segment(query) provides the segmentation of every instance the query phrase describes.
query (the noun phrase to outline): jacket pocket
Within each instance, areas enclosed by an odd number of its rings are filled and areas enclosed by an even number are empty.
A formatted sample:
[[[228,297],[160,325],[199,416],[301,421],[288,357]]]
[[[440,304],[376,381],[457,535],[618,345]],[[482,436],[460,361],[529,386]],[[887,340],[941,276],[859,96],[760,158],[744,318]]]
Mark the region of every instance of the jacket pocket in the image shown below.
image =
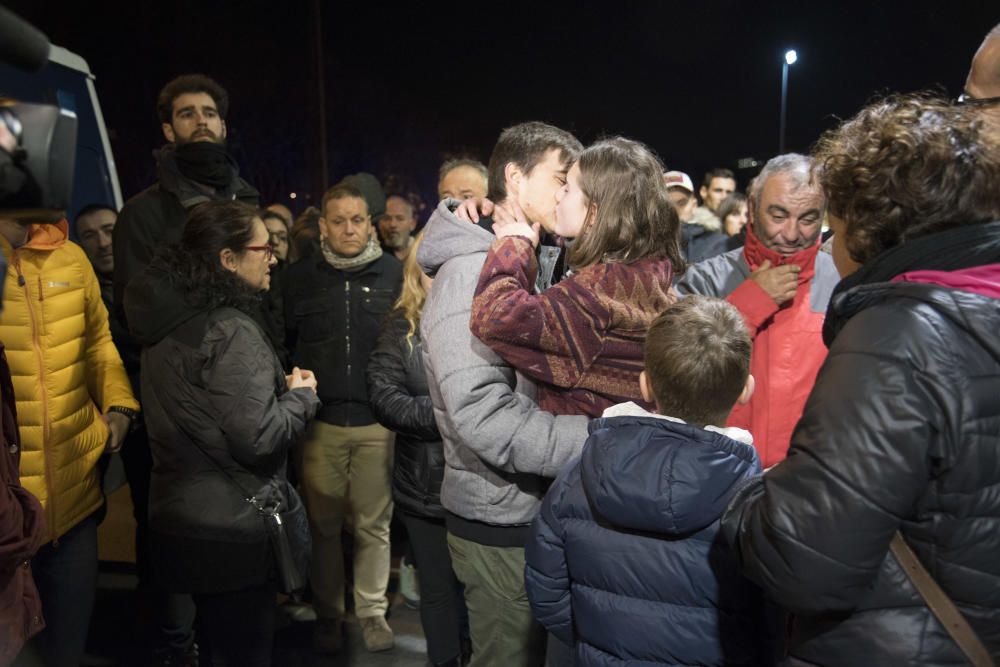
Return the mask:
[[[333,334],[333,325],[329,306],[325,299],[313,298],[296,303],[293,311],[299,337],[303,342],[317,342],[329,339]]]
[[[376,316],[379,320],[391,309],[393,301],[393,293],[392,289],[378,288],[362,287],[361,291],[362,297],[361,303],[364,310]]]

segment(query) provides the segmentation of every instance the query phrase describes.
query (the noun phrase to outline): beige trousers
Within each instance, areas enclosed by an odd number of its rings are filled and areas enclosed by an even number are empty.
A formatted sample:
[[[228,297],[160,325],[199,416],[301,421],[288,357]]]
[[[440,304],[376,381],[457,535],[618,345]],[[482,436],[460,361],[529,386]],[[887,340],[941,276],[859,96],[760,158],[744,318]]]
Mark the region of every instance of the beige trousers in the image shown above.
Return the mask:
[[[302,452],[302,485],[313,537],[311,577],[315,608],[319,617],[343,619],[345,611],[345,579],[341,533],[346,517],[354,536],[354,555],[353,564],[355,613],[360,618],[384,615],[387,609],[386,592],[390,569],[390,523],[392,512],[391,477],[394,435],[378,424],[356,427],[341,427],[314,420],[308,430]]]

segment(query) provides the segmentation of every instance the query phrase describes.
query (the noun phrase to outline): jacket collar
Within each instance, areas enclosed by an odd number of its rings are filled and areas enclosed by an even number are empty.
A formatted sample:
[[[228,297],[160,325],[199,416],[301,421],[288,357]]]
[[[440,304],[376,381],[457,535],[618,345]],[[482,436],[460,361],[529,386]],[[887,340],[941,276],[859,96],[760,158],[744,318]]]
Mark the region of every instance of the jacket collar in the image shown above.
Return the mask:
[[[212,194],[205,191],[194,182],[182,175],[177,166],[172,147],[168,145],[154,152],[158,167],[158,180],[161,188],[175,195],[186,210],[206,201],[222,199],[235,199],[244,200],[258,198],[260,193],[243,179],[238,176],[238,171],[234,169],[234,175],[233,180],[227,187]]]
[[[766,247],[756,234],[752,224],[747,224],[746,229],[747,233],[744,248],[744,256],[751,270],[755,270],[766,261],[770,261],[772,266],[791,264],[797,265],[801,268],[798,277],[798,283],[803,284],[813,277],[815,270],[815,260],[820,247],[819,237],[813,245],[790,256],[786,257],[777,252]]]
[[[33,224],[30,228],[28,241],[17,250],[28,249],[44,251],[56,249],[64,245],[68,238],[68,222],[64,219],[57,223]],[[6,254],[15,250],[5,237],[0,236],[0,244]]]

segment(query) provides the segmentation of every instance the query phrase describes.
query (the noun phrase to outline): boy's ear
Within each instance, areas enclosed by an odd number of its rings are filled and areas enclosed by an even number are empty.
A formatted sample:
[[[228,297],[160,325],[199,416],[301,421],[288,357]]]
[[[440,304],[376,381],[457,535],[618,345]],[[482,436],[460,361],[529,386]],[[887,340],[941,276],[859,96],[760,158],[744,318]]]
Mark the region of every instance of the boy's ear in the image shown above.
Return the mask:
[[[755,389],[755,380],[753,375],[749,374],[743,389],[737,401],[738,404],[745,405],[750,401]]]
[[[639,378],[640,390],[643,399],[647,402],[655,405],[655,400],[648,377],[645,371],[642,371]]]

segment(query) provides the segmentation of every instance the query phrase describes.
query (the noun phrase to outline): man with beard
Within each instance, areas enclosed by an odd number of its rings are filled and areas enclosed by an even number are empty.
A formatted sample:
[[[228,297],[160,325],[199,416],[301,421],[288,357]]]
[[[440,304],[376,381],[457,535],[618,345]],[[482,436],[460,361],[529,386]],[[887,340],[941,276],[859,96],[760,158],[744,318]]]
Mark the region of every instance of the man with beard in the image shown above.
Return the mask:
[[[177,77],[162,88],[157,101],[157,110],[164,138],[168,143],[155,153],[158,166],[158,181],[128,201],[119,214],[113,235],[114,273],[113,279],[115,311],[121,322],[126,323],[122,306],[125,289],[132,278],[141,274],[159,248],[179,242],[190,209],[201,203],[212,200],[238,200],[258,206],[258,192],[239,176],[236,163],[226,150],[228,94],[217,82],[201,74],[190,74]],[[157,652],[164,664],[197,665],[193,627],[195,608],[189,595],[161,594],[156,605],[162,634]],[[265,316],[270,309],[264,308],[259,321],[279,350],[284,350],[281,339],[267,322]],[[138,364],[129,364],[129,375],[135,390],[140,386]]]
[[[378,231],[384,249],[392,252],[401,262],[405,259],[413,242],[412,233],[415,229],[417,224],[413,206],[406,198],[396,195],[392,195],[386,199],[385,212],[378,221]]]
[[[742,312],[754,342],[750,368],[758,386],[750,402],[734,409],[726,425],[750,430],[765,468],[785,458],[792,433],[826,355],[821,333],[830,294],[840,278],[829,254],[818,252],[825,205],[823,194],[811,176],[809,157],[788,153],[771,159],[754,181],[749,200],[749,221],[745,246],[704,261],[689,268],[676,287],[683,294],[700,294],[726,299]]]

